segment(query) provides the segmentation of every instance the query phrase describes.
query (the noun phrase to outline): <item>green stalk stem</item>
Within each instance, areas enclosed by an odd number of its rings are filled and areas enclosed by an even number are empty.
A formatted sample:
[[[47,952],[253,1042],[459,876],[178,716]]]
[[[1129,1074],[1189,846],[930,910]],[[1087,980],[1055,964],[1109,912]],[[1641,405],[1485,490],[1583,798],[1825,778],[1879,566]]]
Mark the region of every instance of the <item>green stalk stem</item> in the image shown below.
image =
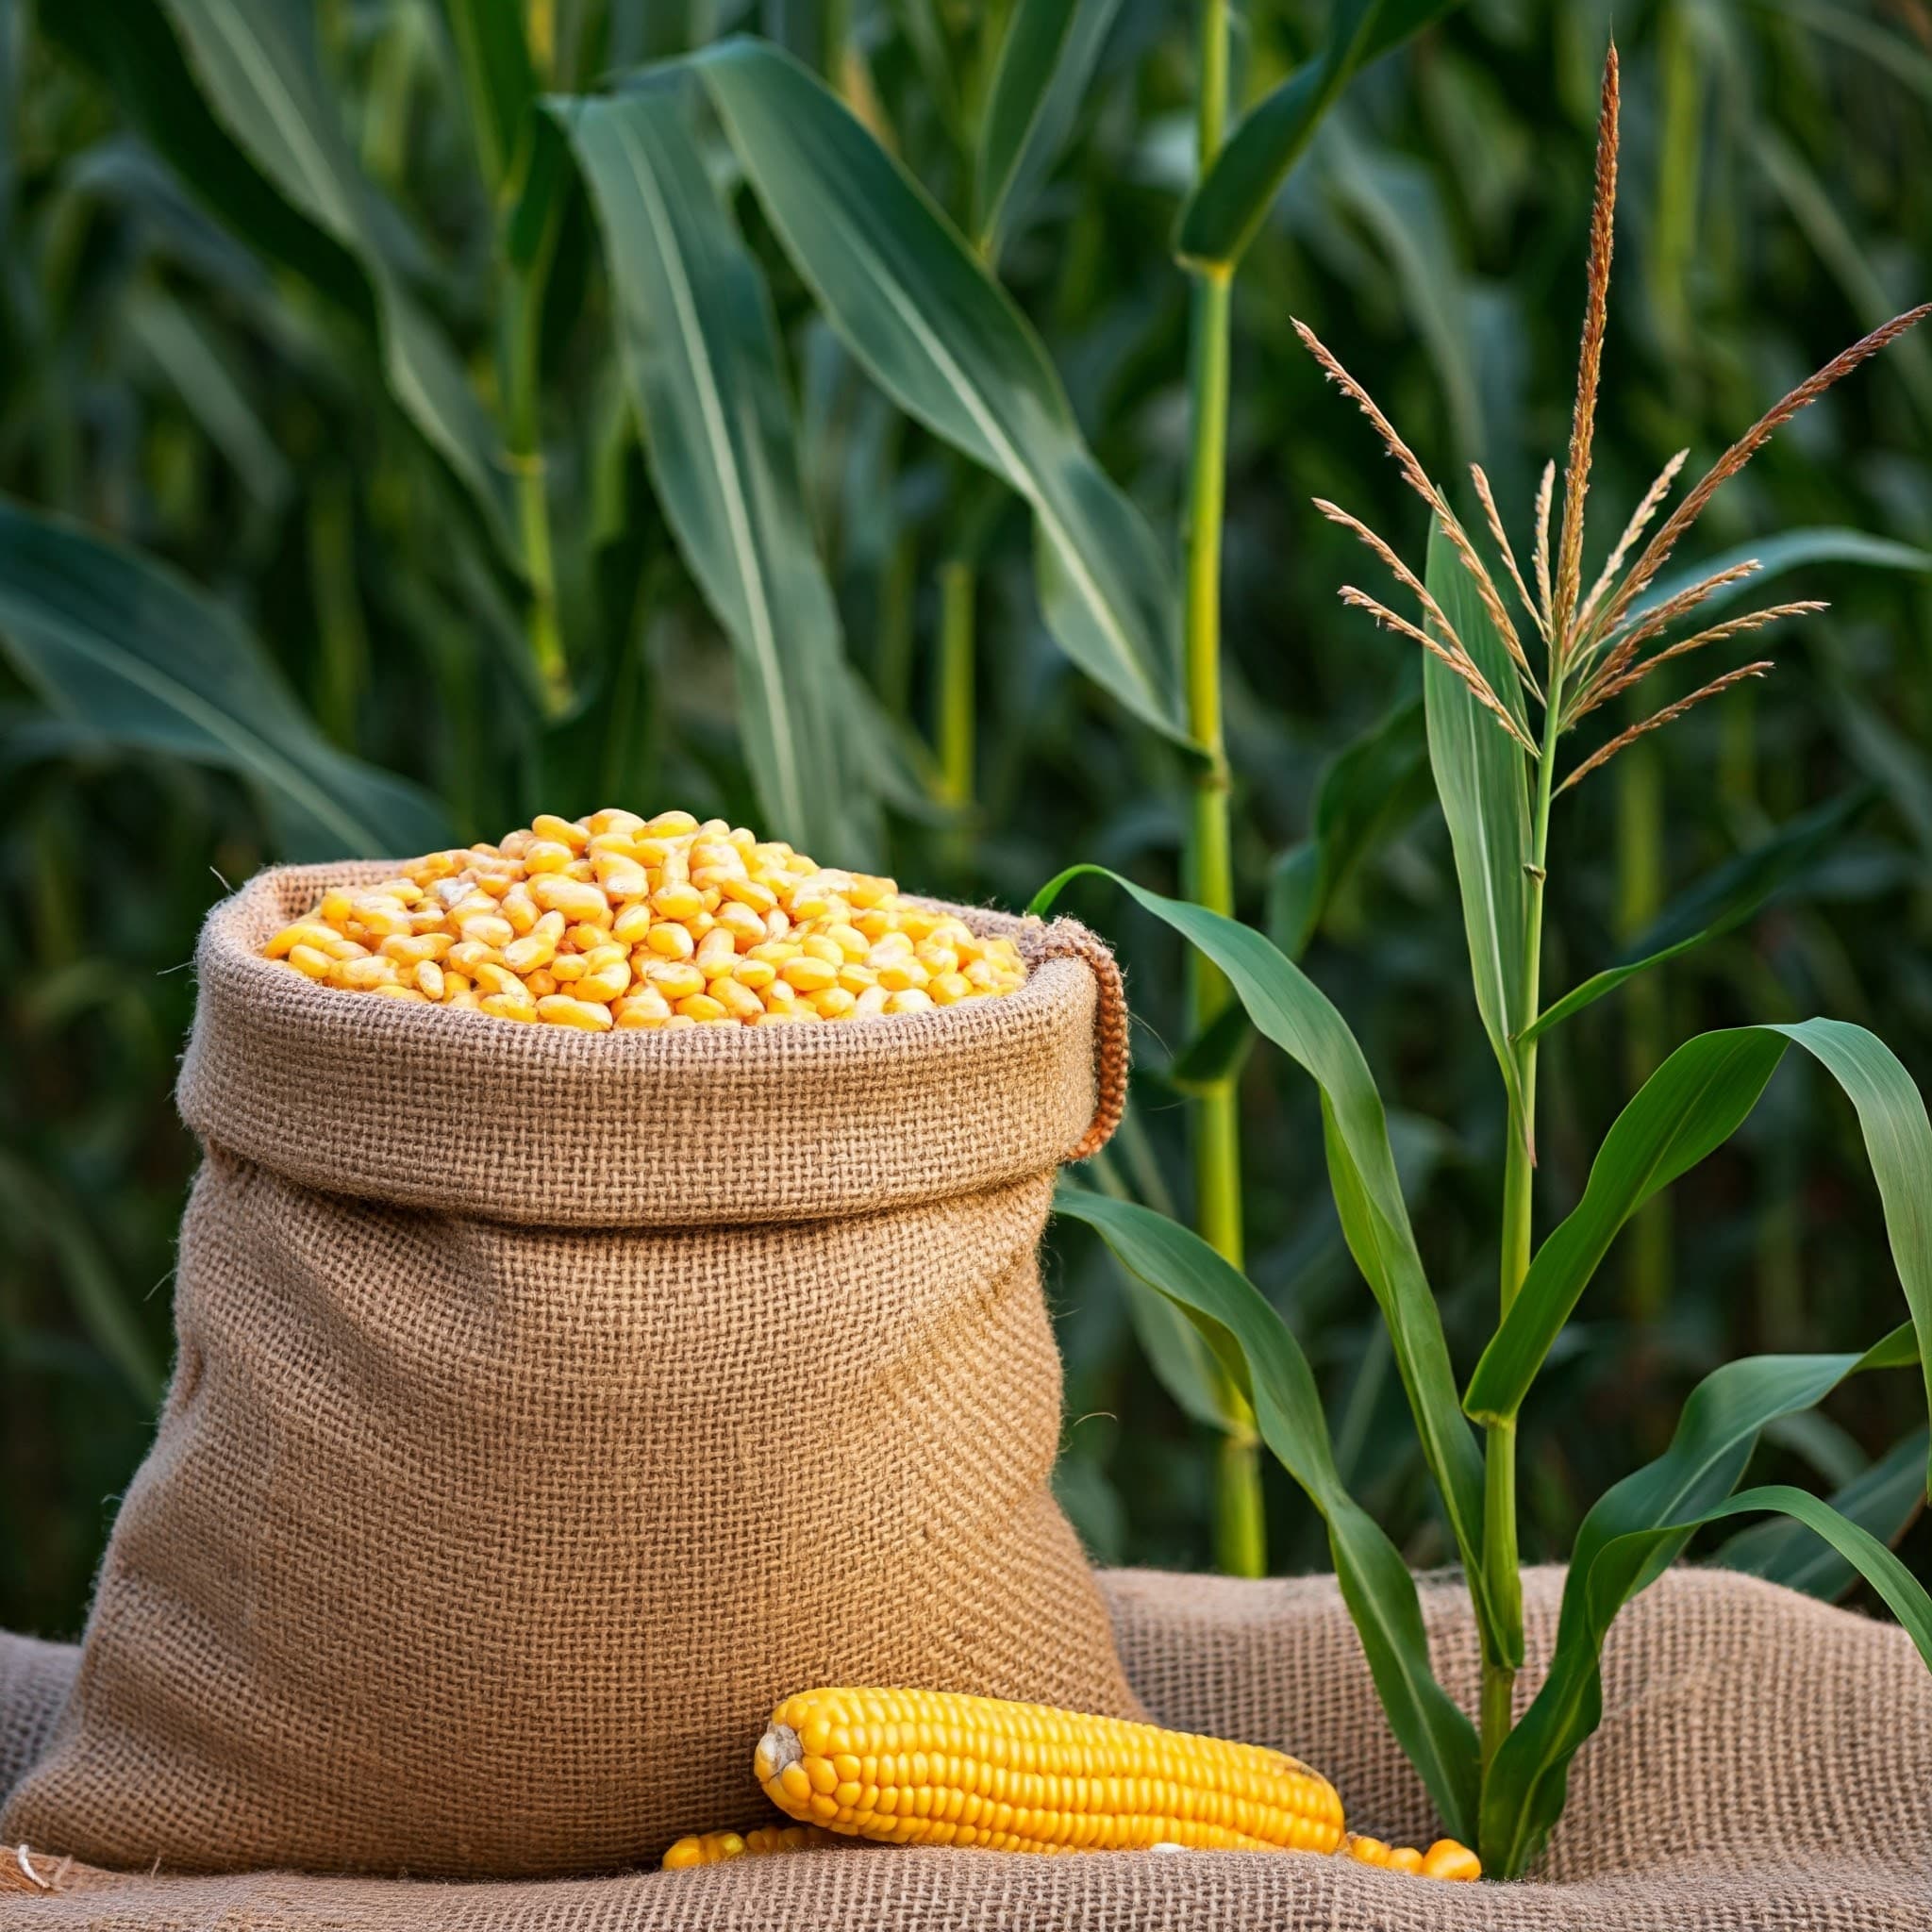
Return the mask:
[[[532,660],[553,717],[567,708],[571,695],[568,664],[561,637],[541,430],[540,388],[542,304],[557,225],[553,217],[550,233],[527,271],[509,271],[504,342],[506,458],[512,475],[528,594],[526,632]]]
[[[1186,567],[1183,669],[1190,732],[1206,755],[1192,781],[1184,871],[1185,893],[1196,903],[1231,917],[1234,908],[1228,787],[1223,727],[1220,592],[1229,391],[1231,283],[1227,273],[1197,275],[1191,293],[1189,375],[1191,429],[1183,540]],[[1229,1077],[1192,1102],[1191,1130],[1198,1233],[1239,1268],[1244,1253],[1237,1086]],[[1266,1556],[1258,1446],[1248,1404],[1229,1382],[1220,1391],[1227,1429],[1217,1475],[1216,1561],[1224,1571],[1239,1575],[1265,1574]],[[1229,66],[1227,0],[1202,0],[1197,114],[1199,163],[1204,174],[1223,145],[1227,114]],[[1190,1013],[1196,1032],[1212,1022],[1231,997],[1225,979],[1197,953],[1190,958]]]
[[[1513,1421],[1491,1426],[1487,1433],[1483,1562],[1486,1585],[1510,1655],[1485,1658],[1480,1701],[1481,1757],[1485,1772],[1512,1725],[1514,1686],[1522,1646],[1523,1614],[1516,1487],[1516,1427]],[[1538,1043],[1533,1040],[1514,1047],[1520,1103],[1510,1106],[1504,1194],[1500,1272],[1500,1313],[1507,1315],[1528,1272],[1532,1252]],[[1535,774],[1536,794],[1527,894],[1524,1004],[1518,1033],[1526,1030],[1538,1018],[1548,834],[1561,709],[1560,676],[1553,669],[1541,751]]]
[[[960,818],[945,841],[955,869],[964,871],[971,858],[971,835],[966,817],[974,804],[975,754],[975,570],[970,562],[955,558],[941,564],[940,571],[941,621],[937,670],[937,711],[935,736],[941,797]]]

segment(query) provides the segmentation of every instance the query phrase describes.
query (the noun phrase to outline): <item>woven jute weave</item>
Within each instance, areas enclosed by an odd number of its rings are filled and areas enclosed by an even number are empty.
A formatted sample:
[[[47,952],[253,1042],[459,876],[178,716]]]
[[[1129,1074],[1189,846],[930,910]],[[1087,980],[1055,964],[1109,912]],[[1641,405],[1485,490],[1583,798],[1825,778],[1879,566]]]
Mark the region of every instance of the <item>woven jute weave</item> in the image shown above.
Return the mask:
[[[1538,1877],[1507,1886],[1441,1885],[1303,1854],[1089,1855],[1063,1858],[853,1847],[679,1873],[534,1884],[438,1885],[270,1875],[213,1879],[108,1876],[30,1857],[40,1881],[65,1889],[0,1900],[7,1932],[149,1932],[220,1924],[278,1932],[1932,1932],[1932,1681],[1900,1631],[1727,1573],[1675,1571],[1641,1596],[1613,1629],[1607,1653],[1606,1720],[1576,1762],[1569,1810]],[[1290,1747],[1334,1776],[1354,1824],[1415,1842],[1431,1828],[1426,1803],[1381,1722],[1358,1647],[1328,1579],[1258,1583],[1120,1572],[1101,1578],[1129,1674],[1153,1713],[1171,1724]],[[0,1749],[29,1757],[75,1653],[0,1639]],[[1423,1600],[1439,1670],[1455,1694],[1473,1707],[1478,1680],[1474,1635],[1459,1584],[1426,1582]],[[1560,1575],[1534,1570],[1525,1577],[1532,1684],[1553,1632]],[[749,1823],[757,1813],[742,1804],[713,1821]]]
[[[199,1006],[178,1099],[206,1153],[184,1224],[175,1296],[177,1367],[152,1451],[120,1507],[73,1690],[46,1752],[8,1803],[3,1833],[115,1867],[534,1875],[631,1866],[740,1808],[759,1723],[782,1695],[816,1682],[908,1682],[1136,1715],[1092,1578],[1047,1485],[1061,1425],[1059,1367],[1036,1261],[1057,1163],[1106,1138],[1124,1094],[1125,1018],[1112,959],[1081,927],[963,915],[1014,932],[1033,968],[1016,993],[874,1024],[590,1036],[322,990],[258,956],[263,940],[331,884],[384,874],[381,867],[267,873],[212,913],[198,951]]]

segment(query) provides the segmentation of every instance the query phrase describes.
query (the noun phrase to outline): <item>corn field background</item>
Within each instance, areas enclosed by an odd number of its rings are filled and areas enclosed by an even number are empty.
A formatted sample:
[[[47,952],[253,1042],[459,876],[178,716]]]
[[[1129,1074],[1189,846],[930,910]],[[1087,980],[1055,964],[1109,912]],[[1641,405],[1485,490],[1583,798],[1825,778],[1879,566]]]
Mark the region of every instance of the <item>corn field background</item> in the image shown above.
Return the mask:
[[[669,212],[755,265],[716,316],[756,338],[766,288],[783,379],[743,399],[768,446],[793,449],[828,607],[794,597],[809,644],[761,685],[727,634],[651,302],[595,158],[616,121],[560,113],[543,198],[486,111],[474,9],[451,0],[0,0],[0,1624],[70,1636],[168,1370],[173,1241],[195,1157],[169,1094],[194,993],[186,961],[209,902],[277,856],[495,835],[541,809],[682,806],[792,837],[824,861],[878,862],[909,887],[1015,907],[1080,858],[1175,891],[1191,793],[1185,757],[1049,634],[1024,495],[891,402],[839,331],[702,100]],[[1505,1121],[1467,979],[1457,887],[1423,742],[1416,655],[1335,601],[1360,553],[1308,500],[1346,503],[1421,566],[1424,516],[1290,326],[1316,327],[1444,477],[1480,459],[1519,528],[1545,453],[1563,446],[1607,3],[1467,0],[1350,78],[1276,196],[1235,278],[1222,621],[1235,896],[1338,1002],[1382,1076],[1405,1184],[1461,1372],[1490,1311]],[[1824,1012],[1869,1025],[1932,1088],[1932,340],[1910,338],[1789,428],[1705,519],[1693,561],[1737,550],[1793,563],[1777,594],[1832,600],[1778,636],[1776,675],[1627,753],[1581,791],[1548,914],[1552,983],[1700,929],[1735,901],[1749,917],[1579,1017],[1546,1044],[1538,1226],[1573,1206],[1605,1125],[1672,1045],[1702,1027]],[[524,11],[536,86],[559,97],[737,32],[765,37],[821,77],[971,239],[1045,346],[1085,445],[1147,520],[1155,568],[1171,575],[1189,466],[1189,282],[1169,242],[1195,167],[1196,8],[1147,0],[1043,8],[949,0],[536,0]],[[1932,8],[1923,0],[1625,0],[1613,21],[1624,62],[1624,178],[1596,488],[1624,507],[1681,445],[1701,464],[1799,377],[1932,284]],[[1897,1286],[1850,1108],[1793,1055],[1744,1130],[1626,1231],[1522,1420],[1524,1559],[1560,1554],[1589,1501],[1666,1438],[1687,1388],[1748,1349],[1858,1350],[1895,1320]],[[1239,1075],[1248,1271],[1301,1337],[1324,1384],[1344,1476],[1418,1566],[1446,1559],[1385,1335],[1328,1204],[1314,1091],[1278,1058],[1253,1054]],[[1069,1383],[1061,1496],[1101,1559],[1202,1568],[1212,1560],[1217,1426],[1096,1240],[1060,1223],[1052,1278]],[[1108,904],[1139,1021],[1134,1106],[1107,1178],[1153,1205],[1191,1212],[1185,967],[1172,934]],[[1756,1474],[1820,1490],[1913,1491],[1924,1466],[1924,1391],[1890,1376],[1773,1431]],[[1322,57],[1330,9],[1310,0],[1253,0],[1232,21],[1234,112]],[[252,17],[306,58],[312,86],[249,124],[233,23]],[[1271,1566],[1324,1562],[1314,1513],[1272,1467],[1265,1477]],[[1000,142],[1002,50],[1054,75],[1020,142]],[[49,584],[109,641],[144,640],[137,676],[44,623]],[[1918,1521],[1898,1546],[1932,1580],[1932,1530]],[[1045,14],[1058,38],[1008,49]]]

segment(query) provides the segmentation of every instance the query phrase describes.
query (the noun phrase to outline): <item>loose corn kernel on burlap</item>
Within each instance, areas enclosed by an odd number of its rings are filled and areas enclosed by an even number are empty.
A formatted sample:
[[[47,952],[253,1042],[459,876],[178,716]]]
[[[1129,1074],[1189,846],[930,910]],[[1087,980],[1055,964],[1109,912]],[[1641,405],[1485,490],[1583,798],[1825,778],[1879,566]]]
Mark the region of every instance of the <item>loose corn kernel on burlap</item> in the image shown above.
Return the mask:
[[[360,891],[327,891],[306,919],[282,928],[265,950],[308,978],[342,990],[591,1030],[835,1022],[917,1012],[1014,991],[1026,970],[1011,939],[979,937],[955,915],[902,902],[893,880],[823,867],[788,845],[678,810],[646,819],[608,808],[575,821],[541,814],[499,842],[432,854]]]

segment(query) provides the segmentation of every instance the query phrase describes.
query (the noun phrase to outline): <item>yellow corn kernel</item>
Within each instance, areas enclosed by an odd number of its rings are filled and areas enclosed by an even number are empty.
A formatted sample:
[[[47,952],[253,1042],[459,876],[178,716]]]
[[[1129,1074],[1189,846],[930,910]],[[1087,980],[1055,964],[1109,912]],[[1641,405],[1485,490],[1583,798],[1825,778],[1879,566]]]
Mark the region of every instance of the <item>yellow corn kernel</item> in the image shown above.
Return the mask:
[[[675,1003],[675,1013],[698,1024],[729,1018],[726,1009],[719,1000],[703,991],[686,996]]]
[[[808,995],[808,1003],[822,1020],[831,1020],[843,1018],[852,1012],[857,1003],[857,996],[835,985]]]
[[[666,961],[656,962],[646,969],[647,981],[673,1003],[687,997],[703,994],[708,983],[702,972],[691,961]]]
[[[650,895],[650,905],[661,920],[684,921],[706,909],[702,892],[688,882],[664,884]]]
[[[573,984],[583,976],[588,970],[584,958],[579,954],[560,954],[548,964],[547,972],[558,984]]]
[[[575,998],[562,993],[555,993],[535,1002],[535,1008],[539,1018],[545,1023],[598,1031],[609,1030],[613,1024],[612,1015],[608,1006],[591,1001]]]
[[[738,957],[736,945],[731,934],[723,927],[714,927],[698,941],[693,961],[708,979],[726,974],[734,967]]]
[[[457,941],[445,932],[433,932],[420,935],[391,936],[383,940],[377,949],[381,956],[392,958],[402,965],[409,967],[425,960],[441,961]]]
[[[508,891],[499,905],[499,913],[510,925],[514,933],[520,937],[529,934],[534,928],[541,914],[525,885],[520,883]]]
[[[625,993],[631,984],[631,970],[627,959],[621,958],[587,971],[575,983],[575,991],[578,1000],[608,1004]]]
[[[529,880],[530,896],[545,911],[559,911],[570,924],[586,922],[602,926],[608,924],[611,915],[609,904],[602,891],[593,884],[574,879],[563,874],[541,874]]]
[[[1457,1840],[1443,1838],[1433,1842],[1422,1857],[1421,1873],[1425,1877],[1455,1882],[1468,1882],[1480,1879],[1483,1868],[1476,1854]]]
[[[787,1814],[842,1835],[885,1841],[1041,1852],[1142,1849],[1159,1842],[1207,1849],[1332,1852],[1342,1840],[1342,1810],[1334,1788],[1304,1763],[1274,1751],[1129,1723],[986,1698],[921,1690],[829,1689],[800,1693],[778,1706],[754,1755],[754,1772],[768,1797]]]
[[[649,891],[649,883],[644,868],[632,858],[608,853],[598,853],[592,857],[592,866],[598,886],[611,902],[644,899]]]
[[[851,1018],[865,1019],[885,1014],[888,1001],[892,997],[884,988],[874,985],[858,993]]]
[[[367,990],[373,993],[392,999],[415,1003],[427,1003],[425,995],[413,987],[392,982],[380,984]]]
[[[534,1024],[538,1018],[537,1003],[521,987],[516,994],[501,993],[485,993],[478,1001],[480,1009],[495,1017]]]
[[[331,961],[330,983],[341,989],[350,991],[365,991],[395,982],[398,975],[395,961],[378,957],[367,957],[360,958]]]
[[[519,975],[504,964],[485,960],[478,962],[472,976],[479,987],[491,994],[519,995],[526,991]]]
[[[911,990],[922,990],[927,986],[931,976],[925,968],[913,958],[907,956],[894,958],[877,969],[877,983],[891,993],[897,993]]]
[[[560,984],[550,971],[540,969],[529,974],[524,980],[525,987],[533,998],[541,998],[557,992]]]
[[[325,924],[319,922],[304,922],[286,926],[273,937],[264,949],[264,957],[272,959],[285,958],[299,944],[313,950],[326,948],[340,937]]]
[[[653,925],[654,914],[648,901],[640,899],[628,903],[621,909],[612,923],[611,931],[613,941],[628,947],[644,943]]]
[[[586,850],[590,837],[581,825],[552,814],[541,813],[533,817],[530,829],[539,841],[553,841],[562,845],[574,855]]]
[[[502,964],[517,974],[526,975],[548,966],[556,955],[556,943],[547,937],[539,937],[533,931],[529,936],[514,939],[502,948]]]
[[[756,991],[761,991],[773,984],[776,976],[776,968],[768,961],[746,958],[736,960],[731,970],[730,977],[741,986]]]
[[[778,969],[779,977],[802,994],[819,991],[836,985],[839,969],[828,961],[802,955],[785,961]]]
[[[943,972],[936,974],[925,989],[934,1005],[950,1006],[974,996],[974,990],[969,981],[958,972]]]
[[[461,941],[452,946],[445,955],[442,963],[473,977],[482,963],[502,963],[494,949],[476,942]]]
[[[524,861],[526,876],[533,877],[540,874],[563,873],[570,864],[574,856],[570,846],[560,841],[539,841],[532,843],[525,852]]]
[[[620,1028],[660,1027],[673,1016],[670,1003],[658,989],[643,985],[613,1003],[611,1009],[614,1024]]]
[[[412,977],[414,986],[429,1000],[441,1002],[444,993],[444,974],[441,967],[433,958],[424,958],[414,966]]]
[[[296,944],[286,956],[287,963],[310,980],[328,981],[334,962],[328,955],[317,948],[304,944]]]
[[[758,992],[742,985],[735,976],[727,974],[712,979],[708,986],[708,993],[732,1017],[747,1023],[761,1015],[765,1009]]]
[[[932,1010],[935,1003],[924,990],[914,987],[889,991],[882,1009],[885,1014],[902,1014]]]
[[[679,960],[691,958],[696,950],[696,943],[688,928],[680,923],[665,921],[650,927],[644,942],[650,951],[665,959]]]
[[[777,894],[772,888],[755,879],[747,877],[727,876],[719,883],[724,899],[742,906],[759,914],[765,914],[777,907]]]
[[[579,954],[590,955],[615,944],[609,924],[593,921],[584,921],[572,925],[566,936],[567,941]]]
[[[735,902],[729,902],[721,906],[716,915],[717,928],[727,932],[737,943],[740,950],[745,951],[765,941],[766,930],[763,918],[748,907]]]

